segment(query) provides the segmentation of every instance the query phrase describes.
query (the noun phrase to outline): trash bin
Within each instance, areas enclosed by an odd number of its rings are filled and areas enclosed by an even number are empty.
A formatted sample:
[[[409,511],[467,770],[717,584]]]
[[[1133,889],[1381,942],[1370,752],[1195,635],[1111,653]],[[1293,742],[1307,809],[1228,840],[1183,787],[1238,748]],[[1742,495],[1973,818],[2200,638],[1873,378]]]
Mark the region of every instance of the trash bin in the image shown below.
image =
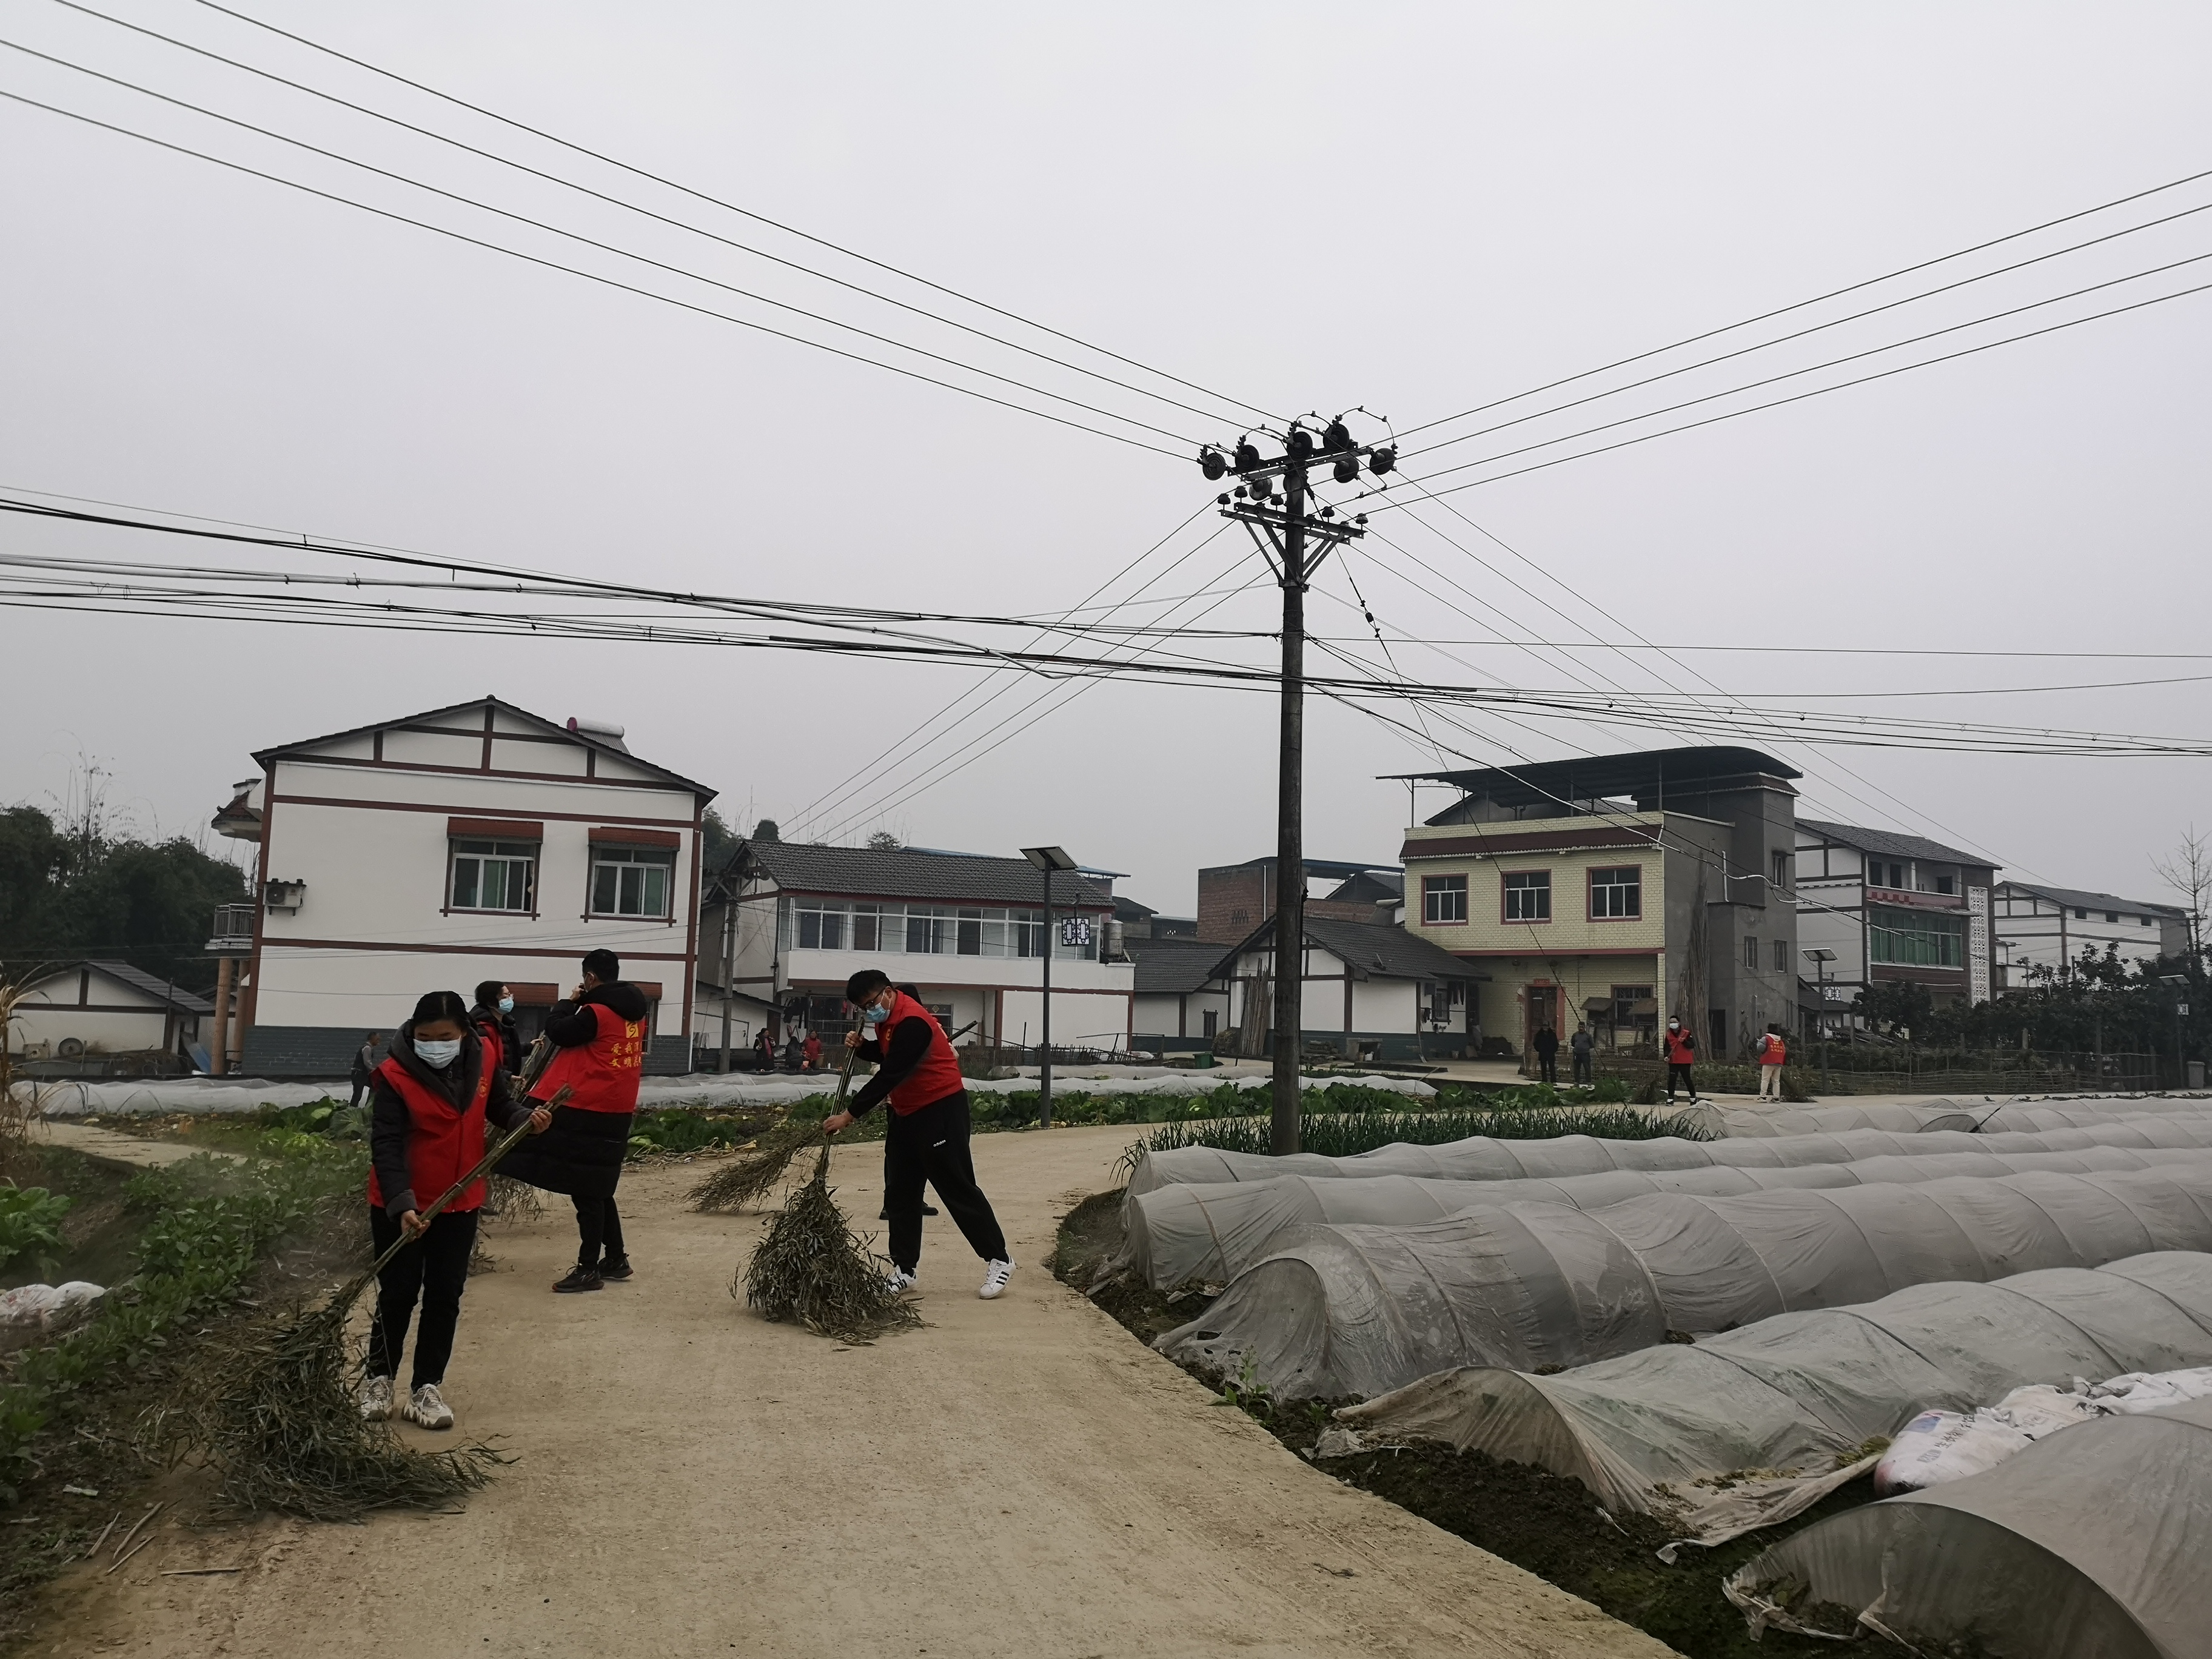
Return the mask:
[[[2206,1087],[2206,1062],[2200,1060],[2186,1061],[2186,1087],[2192,1091],[2201,1091]]]

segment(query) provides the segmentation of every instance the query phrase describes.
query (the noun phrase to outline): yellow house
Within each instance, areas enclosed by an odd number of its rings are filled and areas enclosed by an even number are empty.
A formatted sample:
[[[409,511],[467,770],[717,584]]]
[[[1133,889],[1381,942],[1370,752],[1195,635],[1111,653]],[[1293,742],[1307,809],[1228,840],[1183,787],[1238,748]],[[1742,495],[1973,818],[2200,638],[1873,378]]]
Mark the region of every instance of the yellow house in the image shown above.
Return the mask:
[[[1477,1012],[1485,1040],[1502,1038],[1518,1054],[1547,1024],[1565,1042],[1580,1023],[1601,1048],[1650,1043],[1666,1017],[1681,1017],[1706,1060],[1735,1060],[1771,1022],[1794,1031],[1799,1000],[1794,881],[1794,769],[1754,750],[1698,748],[1422,776],[1462,791],[1454,805],[1407,830],[1404,846],[1406,927],[1485,970]]]

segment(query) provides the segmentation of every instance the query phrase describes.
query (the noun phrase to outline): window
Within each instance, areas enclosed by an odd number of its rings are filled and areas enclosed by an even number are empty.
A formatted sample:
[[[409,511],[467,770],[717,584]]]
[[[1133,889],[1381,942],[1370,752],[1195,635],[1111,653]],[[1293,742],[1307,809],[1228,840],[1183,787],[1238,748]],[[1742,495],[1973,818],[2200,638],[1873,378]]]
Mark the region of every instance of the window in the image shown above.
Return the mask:
[[[1042,927],[1041,912],[986,908],[854,902],[802,896],[787,899],[779,906],[778,941],[780,947],[897,954],[946,954],[991,957],[1034,957],[1042,954]],[[1059,917],[1059,921],[1079,925],[1055,952],[1062,958],[1096,957],[1099,931],[1094,917]]]
[[[2108,923],[2117,923],[2119,920],[2118,913],[2107,912],[2105,915],[2105,921]]]
[[[978,908],[964,908],[958,911],[957,925],[956,953],[965,956],[978,956],[981,955],[982,911]]]
[[[1964,964],[1965,918],[1957,915],[1870,906],[1868,914],[1868,936],[1870,959],[1875,963],[1897,965],[1956,968]]]
[[[1547,871],[1505,872],[1503,877],[1503,920],[1508,922],[1547,922],[1551,918],[1551,873]]]
[[[1771,885],[1778,890],[1784,890],[1790,885],[1793,872],[1793,854],[1784,848],[1771,851]]]
[[[1611,1023],[1616,1032],[1633,1032],[1638,1030],[1655,1030],[1656,1024],[1656,1007],[1652,1000],[1652,988],[1648,985],[1615,985],[1611,988],[1612,1012]]]
[[[1203,1027],[1202,1033],[1203,1036],[1208,1039],[1213,1038],[1218,1033],[1218,1012],[1213,1010],[1207,1010],[1203,1012],[1202,1019]]]
[[[951,912],[944,908],[908,905],[905,908],[904,951],[909,954],[930,954],[950,953]]]
[[[1933,878],[1933,890],[1939,895],[1954,896],[1957,890],[1957,878],[1951,874],[1937,874]]]
[[[535,912],[534,870],[540,845],[535,842],[484,840],[456,840],[453,842],[449,909]]]
[[[2076,908],[2074,911],[2074,917],[2078,920],[2086,920],[2087,916],[2087,912],[2086,908]]]
[[[1590,920],[1636,919],[1641,916],[1640,866],[1613,868],[1593,869],[1589,873],[1589,916]]]
[[[1776,939],[1772,944],[1773,970],[1777,975],[1787,974],[1791,969],[1788,941],[1784,939]]]
[[[845,949],[850,916],[846,906],[803,899],[794,902],[794,914],[797,925],[795,942],[799,948],[833,950]]]
[[[672,849],[594,842],[592,846],[589,911],[594,915],[665,918],[668,916],[675,855]]]
[[[1464,924],[1468,919],[1468,878],[1463,874],[1439,876],[1425,876],[1422,878],[1423,921],[1431,925]]]
[[[1756,938],[1747,937],[1743,941],[1743,955],[1744,967],[1755,972],[1760,967],[1760,956],[1759,942]]]

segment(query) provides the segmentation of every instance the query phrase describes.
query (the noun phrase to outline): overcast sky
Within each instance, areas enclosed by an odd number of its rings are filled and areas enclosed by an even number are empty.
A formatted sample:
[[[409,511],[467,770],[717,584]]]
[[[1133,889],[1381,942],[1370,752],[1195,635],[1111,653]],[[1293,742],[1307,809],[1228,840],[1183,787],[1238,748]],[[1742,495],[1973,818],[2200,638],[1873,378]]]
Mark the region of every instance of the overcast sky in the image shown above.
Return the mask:
[[[259,17],[1269,411],[1370,410],[1404,428],[2212,167],[2212,11],[2200,5],[1977,5],[898,6],[240,3]],[[1074,605],[1211,500],[1196,467],[365,214],[15,104],[0,104],[0,484],[677,589],[1010,615]],[[1951,650],[2192,653],[2204,644],[2212,292],[1468,491],[1392,520],[1311,602],[1316,629],[1357,639],[1348,580],[1397,636]],[[543,714],[617,721],[639,754],[717,786],[727,817],[987,853],[1058,841],[1152,905],[1188,911],[1197,868],[1273,850],[1274,709],[1260,694],[1106,684],[1000,728],[988,753],[916,792],[917,775],[1038,694],[1020,685],[949,739],[910,730],[977,683],[976,672],[702,647],[445,638],[3,610],[10,728],[0,799],[47,804],[89,757],[145,830],[197,834],[257,748],[491,693]],[[1167,449],[1237,435],[1223,397],[1180,392],[1205,417],[1115,392],[709,243],[575,198],[40,0],[8,0],[0,36],[737,284],[1158,422]],[[2150,863],[2192,821],[2211,829],[2203,759],[2057,759],[1794,749],[1812,814],[1915,830],[2051,882],[2160,897]],[[2207,213],[1435,456],[1417,474],[2212,251]],[[185,0],[99,0],[100,9],[358,99],[795,258],[836,257],[410,94]],[[2205,661],[1698,653],[1656,671],[1750,695],[1965,690],[2202,676]],[[550,256],[554,241],[3,51],[0,87]],[[1326,704],[1310,715],[1308,849],[1317,857],[1395,859],[1408,798],[1376,775],[1436,765],[1438,751]],[[1917,716],[2203,738],[2212,698],[2194,681],[2130,689],[1835,704]],[[1621,654],[1393,641],[1395,665],[1415,678],[1539,686],[1653,683]],[[1241,544],[1206,516],[1105,597],[1179,595],[1250,580]],[[1873,292],[1875,303],[2212,200],[2209,179]],[[1667,733],[1510,725],[1432,733],[1485,763],[1674,742]],[[240,563],[245,552],[0,518],[0,548]],[[1926,345],[1924,356],[2212,280],[2208,262]],[[760,306],[573,248],[559,258],[765,321]],[[1264,586],[1229,599],[1203,625],[1264,629],[1276,603]],[[1841,301],[1715,344],[1722,350],[1856,308]]]

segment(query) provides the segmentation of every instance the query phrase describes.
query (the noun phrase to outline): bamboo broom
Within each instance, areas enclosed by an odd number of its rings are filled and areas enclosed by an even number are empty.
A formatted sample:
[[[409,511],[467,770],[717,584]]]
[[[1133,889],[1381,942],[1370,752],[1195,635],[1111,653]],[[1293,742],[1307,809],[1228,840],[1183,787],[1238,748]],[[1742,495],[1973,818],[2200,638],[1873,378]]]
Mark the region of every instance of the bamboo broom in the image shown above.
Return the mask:
[[[742,1209],[778,1185],[799,1152],[812,1143],[820,1133],[821,1121],[788,1117],[758,1137],[752,1150],[730,1161],[696,1187],[687,1197],[695,1211],[708,1212]],[[847,1097],[858,1050],[848,1048],[830,1115],[842,1109]]]

